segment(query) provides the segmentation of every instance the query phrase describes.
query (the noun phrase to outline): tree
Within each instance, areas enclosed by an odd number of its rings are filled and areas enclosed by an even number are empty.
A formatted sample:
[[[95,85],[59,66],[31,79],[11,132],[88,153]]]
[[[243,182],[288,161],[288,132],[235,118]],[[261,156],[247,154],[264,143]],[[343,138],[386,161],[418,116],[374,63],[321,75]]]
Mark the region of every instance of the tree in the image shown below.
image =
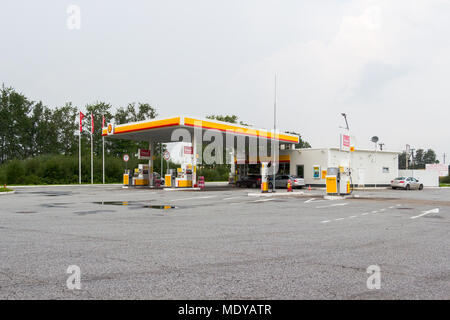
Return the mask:
[[[300,136],[299,137],[299,143],[295,144],[295,148],[297,149],[306,148],[311,148],[311,145],[307,142],[303,140],[300,134],[292,131],[286,131],[285,133],[296,135]]]
[[[436,154],[434,150],[430,149],[428,149],[425,153],[423,157],[424,164],[430,164],[439,163],[439,162],[436,158]]]
[[[116,124],[121,124],[131,122],[141,121],[149,119],[154,119],[157,115],[156,110],[147,103],[130,103],[126,108],[120,107],[116,112],[113,117]],[[127,140],[116,140],[112,141],[109,141],[109,151],[111,155],[117,156],[121,156],[125,153],[129,153],[132,154],[136,153],[138,148],[144,149],[148,148],[148,142],[138,142]],[[158,155],[160,147],[157,147],[153,155]],[[166,149],[163,147],[163,151]]]
[[[408,169],[426,169],[426,164],[430,164],[439,163],[439,162],[436,158],[436,153],[431,149],[424,151],[424,149],[417,149],[413,157],[408,158]],[[399,155],[398,161],[399,163],[399,169],[406,169],[406,158],[407,156],[405,152],[404,152]]]

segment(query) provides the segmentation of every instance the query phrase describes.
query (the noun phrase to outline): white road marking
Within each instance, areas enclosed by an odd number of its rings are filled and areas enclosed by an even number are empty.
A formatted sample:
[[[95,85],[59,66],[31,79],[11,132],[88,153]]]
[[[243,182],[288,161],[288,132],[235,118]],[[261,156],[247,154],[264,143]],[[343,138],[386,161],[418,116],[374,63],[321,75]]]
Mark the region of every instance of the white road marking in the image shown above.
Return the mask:
[[[223,200],[226,201],[224,200],[229,200],[243,197],[241,196],[237,196],[233,197],[230,197],[221,199]]]
[[[349,218],[356,218],[357,216],[355,214],[354,216],[350,216]]]
[[[366,213],[363,213],[360,215],[364,216],[369,214],[367,211]]]
[[[325,201],[326,200],[316,200],[316,198],[313,198],[309,199],[305,201],[303,202],[305,203],[315,202],[314,203]]]
[[[324,208],[338,206],[344,206],[349,204],[347,203],[338,203],[336,204],[329,205],[325,206],[320,206],[315,208]]]
[[[261,202],[272,201],[276,199],[261,199],[259,200],[251,201],[252,203],[257,202]]]
[[[396,206],[401,206],[401,204],[396,204]]]
[[[330,220],[323,220],[325,221],[321,221],[321,223],[327,223],[332,221]]]
[[[385,210],[387,209],[383,208],[379,210],[380,212],[387,211]]]
[[[169,201],[182,201],[187,200],[200,199],[204,199],[216,197],[218,196],[214,195],[213,196],[209,196],[195,197],[185,198],[177,199],[173,199]]]
[[[439,208],[437,208],[430,210],[426,211],[419,215],[411,217],[411,219],[415,219],[431,213],[439,213]]]
[[[379,211],[376,210],[374,211],[370,212],[372,213],[377,213]]]
[[[390,206],[389,209],[392,209],[396,206]]]
[[[338,221],[346,219],[344,218],[339,218],[335,219],[335,221]]]

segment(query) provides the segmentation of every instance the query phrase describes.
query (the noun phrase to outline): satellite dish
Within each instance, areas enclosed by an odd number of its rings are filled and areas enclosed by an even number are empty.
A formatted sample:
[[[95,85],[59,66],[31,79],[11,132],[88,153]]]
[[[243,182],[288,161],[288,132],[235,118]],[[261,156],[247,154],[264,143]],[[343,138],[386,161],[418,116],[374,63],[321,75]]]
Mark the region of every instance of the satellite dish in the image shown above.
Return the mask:
[[[371,140],[373,143],[377,143],[379,140],[380,139],[376,136],[373,136],[371,139]]]

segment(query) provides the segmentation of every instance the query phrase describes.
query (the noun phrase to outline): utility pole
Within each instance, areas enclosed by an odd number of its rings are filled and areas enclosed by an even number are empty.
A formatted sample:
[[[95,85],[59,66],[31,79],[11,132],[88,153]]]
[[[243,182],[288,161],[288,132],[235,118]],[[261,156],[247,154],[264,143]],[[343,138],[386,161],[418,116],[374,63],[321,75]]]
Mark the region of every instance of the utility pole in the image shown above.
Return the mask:
[[[406,171],[408,169],[408,165],[410,150],[410,145],[407,144],[406,146],[405,153],[405,161],[406,159],[405,167]]]
[[[446,161],[446,153],[443,153],[443,162],[445,165]]]
[[[414,158],[414,153],[415,149],[411,149],[411,157],[412,169],[414,170],[415,163]]]
[[[275,87],[274,106],[274,128],[272,144],[273,158],[273,162],[272,166],[273,172],[273,181],[272,185],[273,189],[272,192],[275,192],[276,180],[275,161],[276,153],[275,148],[275,144],[276,124],[276,118],[277,98],[277,76],[275,73]]]

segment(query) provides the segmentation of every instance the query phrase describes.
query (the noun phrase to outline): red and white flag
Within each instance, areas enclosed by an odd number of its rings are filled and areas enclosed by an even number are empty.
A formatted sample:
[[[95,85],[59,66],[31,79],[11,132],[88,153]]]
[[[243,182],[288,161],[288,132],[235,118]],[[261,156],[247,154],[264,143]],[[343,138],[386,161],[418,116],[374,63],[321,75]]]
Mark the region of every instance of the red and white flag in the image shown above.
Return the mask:
[[[79,119],[80,117],[79,122],[79,128],[81,134],[82,131],[82,121],[85,116],[80,110]]]
[[[104,128],[105,124],[105,117],[103,114],[102,119],[102,130]]]

